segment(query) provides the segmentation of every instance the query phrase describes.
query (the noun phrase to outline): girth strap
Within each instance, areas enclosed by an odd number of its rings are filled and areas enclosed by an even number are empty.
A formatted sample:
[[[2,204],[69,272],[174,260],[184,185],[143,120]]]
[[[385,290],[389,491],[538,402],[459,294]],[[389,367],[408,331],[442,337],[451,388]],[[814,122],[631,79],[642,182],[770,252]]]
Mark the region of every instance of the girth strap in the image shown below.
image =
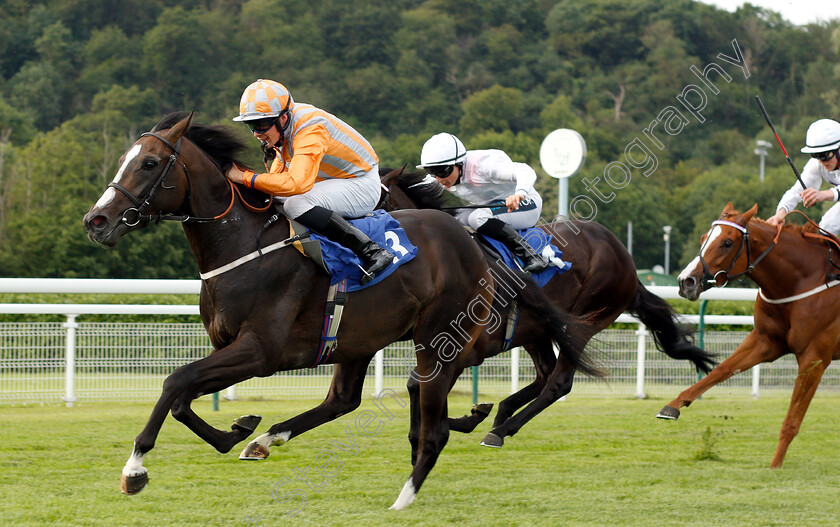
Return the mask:
[[[330,286],[327,297],[324,322],[322,328],[322,334],[318,353],[314,367],[326,363],[337,346],[337,334],[341,320],[344,306],[347,300],[347,277],[339,282]]]

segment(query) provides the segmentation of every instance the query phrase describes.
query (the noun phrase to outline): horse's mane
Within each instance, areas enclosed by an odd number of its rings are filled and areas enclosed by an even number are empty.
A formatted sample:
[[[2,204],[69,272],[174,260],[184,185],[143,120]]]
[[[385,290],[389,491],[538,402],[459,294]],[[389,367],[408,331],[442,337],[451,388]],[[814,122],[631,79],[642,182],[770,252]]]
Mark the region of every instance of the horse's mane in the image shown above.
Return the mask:
[[[801,235],[804,233],[820,233],[817,225],[813,223],[807,223],[802,225],[791,223],[785,223],[783,230],[795,234]],[[754,216],[749,222],[755,222],[760,225],[770,225],[767,221],[756,216]]]
[[[184,136],[201,149],[225,172],[235,162],[240,165],[245,166],[242,162],[238,161],[238,157],[247,147],[229,128],[222,126],[203,125],[193,121]],[[178,111],[166,115],[153,127],[152,132],[168,129],[187,117],[190,112]],[[269,198],[268,194],[239,185],[240,195],[244,194],[249,196],[248,202],[262,203]]]
[[[239,155],[248,147],[226,127],[205,125],[192,122],[191,126],[184,135],[199,147],[221,167],[225,169],[229,168],[233,162],[237,160]],[[187,117],[190,112],[174,112],[164,116],[155,126],[152,130],[154,132],[170,128]]]
[[[431,179],[427,179],[424,171],[412,171],[408,172],[396,171],[385,168],[381,171],[391,174],[382,181],[387,187],[392,183],[396,183],[397,187],[419,208],[429,208],[438,209],[443,206],[443,197],[445,189],[441,184],[436,181]]]

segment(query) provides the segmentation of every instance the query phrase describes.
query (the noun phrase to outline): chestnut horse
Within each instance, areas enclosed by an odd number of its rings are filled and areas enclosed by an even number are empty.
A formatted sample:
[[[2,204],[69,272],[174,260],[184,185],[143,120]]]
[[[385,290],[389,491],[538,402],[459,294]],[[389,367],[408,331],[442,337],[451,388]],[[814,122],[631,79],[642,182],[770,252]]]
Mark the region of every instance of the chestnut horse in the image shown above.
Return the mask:
[[[180,220],[202,276],[200,313],[215,350],[207,357],[176,369],[164,382],[162,393],[123,470],[121,489],[127,494],[141,491],[148,479],[143,459],[153,446],[168,412],[223,454],[253,433],[260,416],[243,416],[235,421],[230,432],[213,428],[190,409],[191,400],[256,376],[264,377],[280,371],[313,367],[317,358],[330,276],[291,247],[290,225],[284,217],[262,232],[274,212],[270,198],[266,207],[258,208],[248,204],[255,193],[231,184],[224,174],[244,145],[224,128],[192,125],[192,115],[181,112],[164,117],[151,132],[143,134],[122,157],[116,177],[83,220],[90,240],[112,247],[124,235],[155,220]],[[377,350],[407,336],[415,340],[421,410],[412,455],[414,467],[392,509],[410,505],[448,439],[446,396],[462,361],[489,318],[495,285],[483,255],[457,221],[440,211],[407,211],[393,214],[419,251],[415,258],[399,267],[380,283],[348,295],[338,336],[339,344],[327,362],[334,364],[334,377],[326,399],[320,406],[272,427],[245,447],[239,459],[264,459],[273,445],[279,445],[306,431],[354,410],[360,405],[363,382],[368,365]],[[593,372],[580,346],[574,345],[574,320],[565,328],[570,341],[559,343],[563,359]]]
[[[834,288],[839,269],[832,259],[840,248],[840,243],[835,237],[818,234],[816,225],[776,227],[755,217],[757,205],[742,214],[729,203],[707,233],[702,237],[700,254],[679,275],[680,295],[691,300],[697,300],[701,292],[714,285],[721,286],[731,279],[745,274],[760,287],[754,310],[754,328],[732,354],[704,378],[683,392],[660,411],[657,417],[674,420],[680,416],[680,408],[688,406],[711,387],[762,362],[771,362],[788,353],[795,355],[799,368],[789,408],[781,429],[779,443],[770,466],[774,468],[781,466],[790,443],[796,435],[825,370],[833,359],[840,358],[840,320],[837,315],[840,298],[840,287]]]
[[[566,220],[540,226],[564,252],[563,259],[573,264],[570,271],[554,276],[542,289],[542,295],[548,298],[552,308],[586,320],[589,325],[585,337],[587,341],[614,322],[625,310],[634,315],[652,331],[657,347],[671,358],[689,360],[706,373],[715,364],[711,355],[690,343],[685,329],[677,325],[675,312],[666,301],[649,292],[639,281],[632,257],[614,234],[601,224],[589,221]],[[517,319],[511,342],[505,342],[504,324],[499,328],[486,327],[470,353],[470,365],[475,365],[512,347],[523,346],[535,363],[536,380],[501,402],[491,430],[482,441],[484,446],[502,447],[505,437],[514,435],[523,425],[562,396],[570,392],[576,368],[562,358],[556,359],[551,345],[550,326],[523,311]],[[386,192],[381,206],[387,210],[426,208],[456,210],[465,207],[475,208],[448,191],[436,181],[426,178],[423,172],[404,172],[382,169],[381,176]],[[507,320],[511,315],[510,305],[515,301],[520,306],[540,289],[532,280],[527,287],[503,287],[508,272],[496,255],[485,252],[492,273],[497,279],[497,310]],[[450,419],[450,430],[470,433],[489,411],[490,404],[475,407],[471,418]],[[416,387],[416,382],[409,379],[409,391]]]

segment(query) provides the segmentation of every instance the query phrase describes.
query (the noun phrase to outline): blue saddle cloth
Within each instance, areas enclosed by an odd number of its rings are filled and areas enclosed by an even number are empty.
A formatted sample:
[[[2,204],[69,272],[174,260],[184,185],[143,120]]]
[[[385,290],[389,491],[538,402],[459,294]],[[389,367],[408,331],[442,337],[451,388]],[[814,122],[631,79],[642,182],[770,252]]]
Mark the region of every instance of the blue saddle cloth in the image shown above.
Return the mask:
[[[309,238],[320,242],[323,260],[331,276],[331,285],[347,278],[348,291],[356,291],[375,285],[383,280],[392,273],[401,265],[413,259],[418,252],[418,248],[409,241],[405,232],[400,226],[399,222],[386,212],[381,210],[376,210],[371,215],[348,221],[364,232],[375,242],[392,253],[395,257],[393,262],[390,266],[376,274],[373,280],[361,286],[362,272],[360,268],[361,261],[352,251],[313,232]]]
[[[567,271],[571,268],[572,264],[561,259],[563,253],[558,248],[550,243],[553,237],[537,227],[518,231],[534,250],[550,261],[551,265],[545,270],[538,273],[532,273],[532,277],[540,287],[544,287],[554,276]],[[497,240],[481,235],[484,240],[495,250],[499,253],[503,262],[510,268],[516,270],[521,269],[516,264],[517,259],[507,247]]]

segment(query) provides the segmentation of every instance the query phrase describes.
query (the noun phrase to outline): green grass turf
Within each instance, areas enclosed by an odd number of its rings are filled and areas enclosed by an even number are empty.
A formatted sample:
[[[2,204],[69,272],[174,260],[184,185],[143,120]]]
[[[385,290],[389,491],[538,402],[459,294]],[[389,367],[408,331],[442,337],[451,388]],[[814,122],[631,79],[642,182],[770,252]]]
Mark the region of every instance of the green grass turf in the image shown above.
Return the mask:
[[[378,411],[369,396],[355,412],[276,447],[266,462],[241,462],[236,459],[241,446],[222,456],[173,419],[167,418],[154,449],[145,459],[151,481],[139,495],[123,496],[118,489],[121,470],[151,410],[152,403],[80,404],[73,408],[58,406],[0,407],[0,524],[14,526],[45,525],[79,526],[382,525],[543,525],[742,526],[837,525],[840,521],[840,437],[836,415],[840,397],[830,394],[817,396],[781,470],[768,469],[788,402],[787,398],[719,398],[709,394],[684,411],[680,421],[668,422],[653,418],[667,400],[614,399],[574,397],[555,404],[497,450],[477,445],[490,426],[486,421],[473,435],[453,434],[413,505],[402,511],[389,511],[410,471],[407,409],[401,410],[374,435],[363,437],[355,419],[364,411]],[[266,417],[257,432],[315,405],[318,401],[223,401],[221,411],[213,412],[209,401],[197,401],[193,407],[213,425],[226,429],[235,416],[256,412]],[[338,473],[327,480],[317,474],[316,461],[320,454],[336,456],[327,469]],[[277,496],[296,488],[307,500],[275,501],[272,488],[286,479]],[[468,397],[451,397],[451,414],[460,416],[470,407]],[[341,451],[335,444],[347,442],[347,430],[353,433],[358,452]],[[295,481],[295,471],[308,473],[316,492]],[[295,517],[284,514],[296,506],[303,506]]]

